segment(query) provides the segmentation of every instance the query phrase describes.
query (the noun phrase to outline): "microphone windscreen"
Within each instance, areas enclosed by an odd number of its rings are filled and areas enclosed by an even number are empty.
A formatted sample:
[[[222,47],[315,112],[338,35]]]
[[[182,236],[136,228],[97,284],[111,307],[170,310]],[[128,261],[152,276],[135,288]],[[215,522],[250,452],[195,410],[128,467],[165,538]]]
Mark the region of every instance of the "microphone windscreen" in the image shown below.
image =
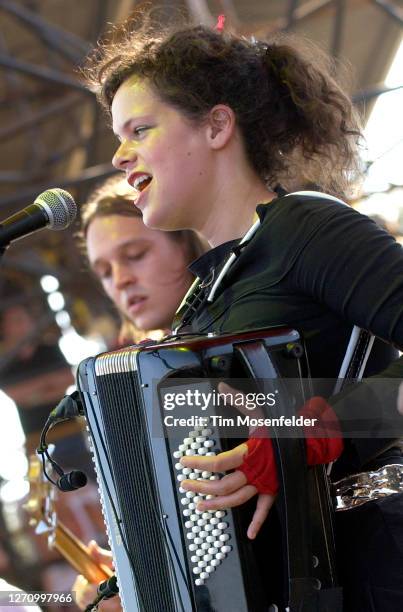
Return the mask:
[[[62,230],[68,227],[75,218],[77,213],[77,206],[71,194],[64,190],[59,188],[54,188],[45,191],[38,196],[34,203],[44,209],[49,219],[48,228],[56,230]]]
[[[67,492],[76,490],[83,487],[87,484],[87,477],[85,473],[81,471],[75,470],[67,474],[65,474],[60,478],[58,479],[57,484],[59,490]]]

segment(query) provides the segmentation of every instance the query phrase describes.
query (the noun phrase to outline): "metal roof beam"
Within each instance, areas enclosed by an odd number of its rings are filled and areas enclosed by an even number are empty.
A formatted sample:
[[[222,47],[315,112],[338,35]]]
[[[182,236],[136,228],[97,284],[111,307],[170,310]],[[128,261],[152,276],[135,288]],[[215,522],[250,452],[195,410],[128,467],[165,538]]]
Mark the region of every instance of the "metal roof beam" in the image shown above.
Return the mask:
[[[286,24],[284,29],[287,31],[288,30],[292,29],[296,19],[296,8],[297,10],[299,0],[289,0],[287,10]]]
[[[360,104],[384,94],[401,89],[403,88],[403,84],[395,87],[388,87],[380,85],[381,86],[374,86],[373,88],[357,93],[353,96],[353,100],[355,104]]]
[[[94,94],[81,83],[77,80],[64,73],[51,69],[19,60],[16,59],[6,54],[2,53],[0,55],[0,65],[7,69],[14,70],[36,78],[81,91],[83,93],[93,96]]]
[[[401,28],[403,25],[403,14],[402,10],[398,7],[390,3],[385,0],[371,0],[371,2],[381,9],[384,12],[393,20],[397,22]]]
[[[332,40],[331,44],[330,51],[333,57],[337,58],[341,56],[342,42],[346,12],[346,4],[345,0],[333,0],[335,8],[335,14],[333,22],[333,27]]]
[[[63,29],[46,21],[36,13],[19,4],[11,0],[0,0],[0,9],[1,9],[13,15],[29,27],[35,30],[36,32],[47,45],[75,64],[82,61],[83,57],[87,55],[91,49],[91,45],[74,34]]]
[[[0,197],[0,208],[5,207],[12,206],[21,202],[30,202],[37,197],[38,194],[53,187],[56,182],[58,187],[67,188],[81,185],[82,184],[104,179],[118,172],[113,168],[110,163],[106,163],[84,169],[82,173],[77,176],[61,180],[56,177],[52,177],[51,182],[42,183],[23,191],[19,190],[6,196]]]
[[[25,118],[21,118],[13,124],[7,126],[0,130],[0,141],[4,142],[8,138],[13,137],[19,133],[24,131],[35,125],[35,126],[46,120],[53,115],[58,114],[70,109],[80,102],[82,102],[82,97],[76,94],[70,94],[70,95],[49,105],[44,109]]]

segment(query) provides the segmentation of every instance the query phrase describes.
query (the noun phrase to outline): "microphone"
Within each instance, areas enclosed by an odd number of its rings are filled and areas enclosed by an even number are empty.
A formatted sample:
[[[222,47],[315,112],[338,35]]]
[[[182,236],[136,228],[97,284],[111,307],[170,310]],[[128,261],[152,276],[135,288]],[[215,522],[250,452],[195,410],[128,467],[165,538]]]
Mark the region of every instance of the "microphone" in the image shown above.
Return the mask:
[[[64,473],[57,481],[57,486],[60,491],[67,492],[76,490],[83,487],[87,484],[87,477],[85,473],[77,470],[74,470],[66,474]]]
[[[46,424],[51,427],[57,423],[77,417],[84,416],[85,412],[80,397],[79,392],[76,390],[69,395],[65,395],[59,403],[50,413]]]
[[[12,242],[46,227],[53,230],[62,230],[68,227],[75,217],[77,213],[77,206],[72,196],[65,190],[58,188],[54,188],[45,191],[38,196],[34,203],[9,217],[0,223],[0,248],[6,248]]]
[[[60,422],[85,415],[84,410],[79,393],[76,389],[72,394],[65,396],[51,412],[41,433],[40,444],[37,452],[42,458],[44,476],[61,491],[66,492],[73,491],[83,487],[87,484],[87,476],[84,472],[77,470],[73,470],[66,474],[59,464],[50,456],[46,439],[48,431],[55,425]],[[46,463],[46,457],[53,469],[59,477],[57,480],[53,480],[47,472]]]

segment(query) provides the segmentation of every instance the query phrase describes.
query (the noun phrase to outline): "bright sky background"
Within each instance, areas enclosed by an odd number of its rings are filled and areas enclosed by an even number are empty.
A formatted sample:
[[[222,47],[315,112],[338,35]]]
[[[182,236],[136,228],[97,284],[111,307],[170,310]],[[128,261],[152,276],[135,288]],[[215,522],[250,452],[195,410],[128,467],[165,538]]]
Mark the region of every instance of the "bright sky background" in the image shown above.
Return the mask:
[[[388,189],[390,184],[403,185],[403,122],[402,118],[403,100],[403,88],[385,94],[378,97],[365,130],[368,149],[365,156],[366,160],[376,160],[371,167],[364,185],[364,192],[373,194],[358,208],[363,212],[370,214],[378,213],[391,221],[399,221],[399,216],[403,227],[403,189],[396,189],[387,194],[373,192],[383,192]],[[403,42],[395,57],[385,82],[385,86],[390,87],[403,86]]]

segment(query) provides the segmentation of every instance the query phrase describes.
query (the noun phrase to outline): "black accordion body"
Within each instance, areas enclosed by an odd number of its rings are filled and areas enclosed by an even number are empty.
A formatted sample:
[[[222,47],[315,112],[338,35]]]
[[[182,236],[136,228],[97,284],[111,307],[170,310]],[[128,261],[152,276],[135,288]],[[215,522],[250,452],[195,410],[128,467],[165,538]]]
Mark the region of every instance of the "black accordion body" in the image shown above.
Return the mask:
[[[302,380],[305,359],[297,332],[279,328],[230,335],[189,336],[154,344],[134,346],[90,358],[79,365],[78,384],[83,400],[102,503],[124,609],[129,612],[262,612],[276,611],[335,612],[341,609],[334,568],[334,548],[331,525],[332,512],[322,470],[306,468],[304,441],[299,435],[286,439],[274,432],[273,439],[281,490],[264,528],[253,542],[247,539],[246,532],[257,499],[233,510],[199,512],[196,508],[198,497],[180,488],[182,478],[219,478],[215,474],[185,471],[178,462],[183,454],[214,454],[234,447],[240,442],[228,437],[209,407],[201,420],[186,421],[186,405],[169,412],[164,405],[165,394],[193,388],[212,389],[214,380],[246,379],[253,385],[264,379],[281,386],[286,379]],[[292,415],[299,407],[286,389],[274,409],[274,413]],[[184,417],[185,427],[167,426],[167,415]]]

